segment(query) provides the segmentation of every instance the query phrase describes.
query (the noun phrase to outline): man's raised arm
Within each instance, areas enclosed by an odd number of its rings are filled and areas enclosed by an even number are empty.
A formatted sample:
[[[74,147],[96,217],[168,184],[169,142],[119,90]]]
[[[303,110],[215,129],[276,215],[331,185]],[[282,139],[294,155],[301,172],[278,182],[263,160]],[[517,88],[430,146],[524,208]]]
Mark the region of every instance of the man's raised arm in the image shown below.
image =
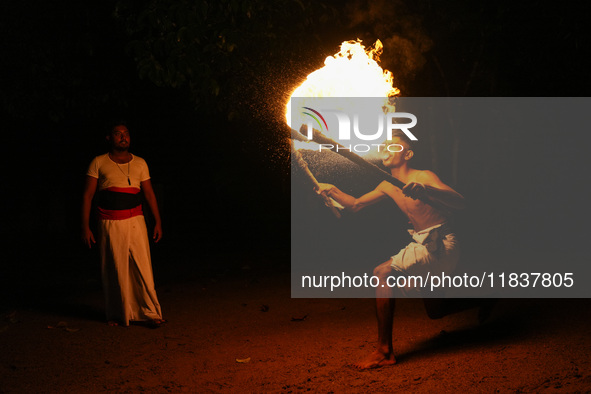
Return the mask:
[[[379,187],[372,191],[358,198],[356,198],[342,191],[335,186],[330,184],[320,183],[317,193],[325,195],[333,199],[345,207],[345,209],[356,212],[367,206],[371,205],[387,197],[387,196]]]
[[[423,171],[419,179],[420,182],[409,182],[402,190],[405,195],[414,199],[420,199],[427,203],[432,202],[432,205],[438,207],[443,207],[454,210],[460,210],[465,208],[465,200],[463,196],[441,181],[437,175],[430,171]]]

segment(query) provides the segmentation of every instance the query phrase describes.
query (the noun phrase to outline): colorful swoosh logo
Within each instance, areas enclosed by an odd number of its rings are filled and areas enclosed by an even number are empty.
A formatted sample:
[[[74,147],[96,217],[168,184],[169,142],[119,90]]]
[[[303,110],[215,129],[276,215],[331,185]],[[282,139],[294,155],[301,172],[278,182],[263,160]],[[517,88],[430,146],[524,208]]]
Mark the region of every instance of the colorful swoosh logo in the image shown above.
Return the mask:
[[[314,113],[304,112],[303,113],[311,117],[315,120],[319,127],[321,131],[323,131],[328,131],[328,127],[326,122],[323,116],[317,111],[309,107],[303,107],[303,108],[312,112]],[[324,130],[323,123],[325,127],[325,130]],[[320,120],[321,118],[322,122],[321,124]]]

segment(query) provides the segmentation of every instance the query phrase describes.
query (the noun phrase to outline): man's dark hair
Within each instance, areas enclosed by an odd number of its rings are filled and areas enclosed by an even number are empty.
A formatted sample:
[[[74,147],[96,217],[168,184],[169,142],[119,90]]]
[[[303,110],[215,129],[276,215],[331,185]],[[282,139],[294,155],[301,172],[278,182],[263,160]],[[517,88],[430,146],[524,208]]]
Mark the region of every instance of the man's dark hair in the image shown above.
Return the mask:
[[[106,121],[105,128],[105,135],[109,136],[114,128],[118,126],[122,125],[129,129],[128,122],[122,119],[115,119],[107,122]]]
[[[415,145],[416,145],[416,141],[411,140],[402,130],[398,129],[394,129],[392,132],[392,138],[397,137],[398,137],[408,145],[408,149],[414,151]],[[391,141],[386,141],[386,144],[391,143]]]

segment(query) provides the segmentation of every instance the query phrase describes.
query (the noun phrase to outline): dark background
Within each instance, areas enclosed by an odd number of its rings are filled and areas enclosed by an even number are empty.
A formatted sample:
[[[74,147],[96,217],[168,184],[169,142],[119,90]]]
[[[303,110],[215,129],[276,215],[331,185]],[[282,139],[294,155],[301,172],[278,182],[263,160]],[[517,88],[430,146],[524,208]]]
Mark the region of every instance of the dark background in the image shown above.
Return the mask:
[[[325,57],[336,53],[342,41],[359,38],[368,46],[379,38],[385,46],[381,65],[392,72],[403,96],[475,96],[521,97],[589,95],[588,2],[525,1],[521,2],[349,1],[147,1],[126,1],[5,2],[0,8],[2,55],[0,62],[0,114],[3,126],[2,185],[2,228],[3,254],[0,271],[6,305],[48,290],[70,289],[80,279],[98,274],[96,250],[86,251],[79,241],[79,209],[86,168],[94,156],[105,152],[104,123],[113,118],[127,118],[132,135],[132,152],[147,159],[163,217],[165,239],[154,249],[156,274],[162,281],[186,278],[188,274],[241,268],[240,257],[231,266],[217,267],[215,255],[243,253],[262,257],[249,260],[249,265],[289,269],[290,229],[290,164],[283,109],[290,93],[308,73],[322,66]],[[505,132],[447,136],[434,133],[422,139],[417,167],[431,169],[470,200],[471,208],[461,219],[461,230],[468,234],[483,233],[470,242],[473,253],[555,253],[570,258],[582,252],[588,233],[584,227],[589,221],[587,174],[588,129],[582,124],[580,129],[509,136]],[[309,205],[299,208],[321,222],[318,231],[337,227],[311,197]],[[379,208],[344,224],[353,228],[370,222],[383,213]],[[393,219],[393,231],[402,235],[406,221]]]

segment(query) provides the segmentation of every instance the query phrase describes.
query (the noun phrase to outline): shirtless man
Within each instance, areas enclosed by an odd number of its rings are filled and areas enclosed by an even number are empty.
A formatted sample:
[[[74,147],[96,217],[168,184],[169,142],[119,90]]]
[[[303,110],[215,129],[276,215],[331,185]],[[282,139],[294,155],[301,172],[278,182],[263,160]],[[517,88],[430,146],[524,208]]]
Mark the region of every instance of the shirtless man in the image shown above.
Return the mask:
[[[355,212],[384,199],[391,198],[406,215],[414,230],[409,230],[414,241],[390,259],[375,268],[374,273],[380,280],[376,290],[376,299],[378,330],[378,341],[377,348],[370,356],[353,365],[360,369],[375,368],[396,363],[392,345],[392,334],[395,297],[403,295],[408,289],[398,289],[387,285],[387,277],[394,275],[420,275],[424,277],[428,273],[451,272],[459,259],[459,247],[456,237],[450,229],[448,223],[453,211],[464,208],[464,197],[442,182],[433,172],[414,169],[409,166],[409,162],[413,156],[412,142],[401,132],[394,135],[392,140],[387,142],[387,146],[398,144],[392,151],[403,149],[399,152],[392,152],[385,148],[383,163],[391,172],[392,176],[407,184],[401,189],[385,181],[379,184],[376,189],[358,198],[346,194],[333,185],[321,183],[318,192],[333,198],[347,209]],[[457,310],[431,313],[429,300],[425,299],[425,304],[430,317],[437,318]]]

